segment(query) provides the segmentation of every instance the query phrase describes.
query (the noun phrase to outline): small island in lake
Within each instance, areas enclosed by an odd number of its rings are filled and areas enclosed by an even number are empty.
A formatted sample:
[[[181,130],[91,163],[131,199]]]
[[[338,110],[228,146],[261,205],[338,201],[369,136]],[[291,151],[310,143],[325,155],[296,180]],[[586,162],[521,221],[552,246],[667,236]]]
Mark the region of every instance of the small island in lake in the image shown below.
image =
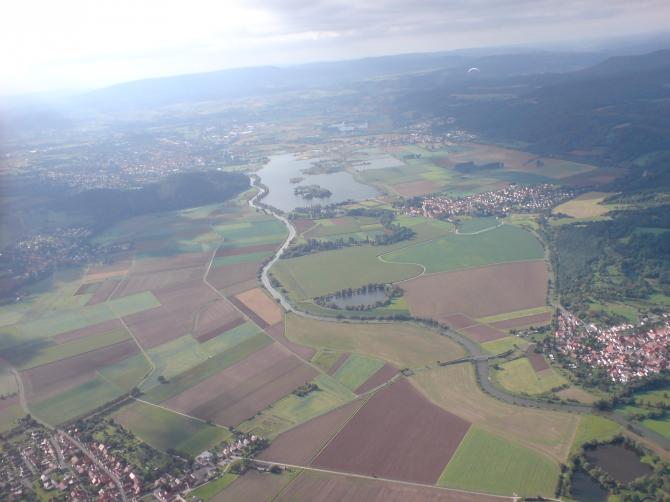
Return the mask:
[[[304,179],[304,177],[292,177],[294,178],[290,178],[289,181],[292,184],[297,184],[303,181]]]
[[[320,174],[330,174],[342,171],[344,170],[344,166],[342,162],[335,160],[327,159],[324,159],[313,162],[311,167],[301,170],[302,173],[307,174],[313,175]]]
[[[294,188],[294,194],[308,200],[315,198],[327,198],[331,196],[333,192],[318,185],[306,185]]]

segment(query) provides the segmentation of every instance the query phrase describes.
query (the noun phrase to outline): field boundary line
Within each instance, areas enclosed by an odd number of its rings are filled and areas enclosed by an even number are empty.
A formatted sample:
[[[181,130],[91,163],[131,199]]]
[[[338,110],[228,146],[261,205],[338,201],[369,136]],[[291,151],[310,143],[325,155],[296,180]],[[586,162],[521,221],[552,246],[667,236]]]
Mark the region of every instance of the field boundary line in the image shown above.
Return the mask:
[[[189,419],[191,419],[204,424],[227,430],[228,431],[227,427],[217,423],[213,422],[209,422],[203,419],[184,413],[178,411],[164,406],[159,404],[154,403],[138,398],[133,398],[135,401],[151,406],[159,408],[165,411],[179,415]]]
[[[310,466],[306,466],[261,460],[253,458],[249,458],[250,461],[267,465],[281,465],[292,468],[297,469],[319,472],[338,476],[349,477],[400,484],[417,487],[437,489],[438,490],[468,494],[485,496],[498,498],[504,500],[517,500],[521,499],[512,495],[502,495],[483,492],[471,491],[409,481],[398,480],[361,474],[338,471]],[[547,500],[560,502],[558,499],[544,498]]]
[[[329,445],[339,434],[358,413],[366,406],[372,395],[365,395],[364,402],[356,411],[352,413],[342,425],[324,442],[323,446],[310,458],[310,463],[314,461]]]
[[[112,312],[118,319],[123,326],[130,335],[133,340],[149,364],[150,365],[150,369],[140,382],[136,385],[139,389],[156,370],[156,366],[151,358],[148,353],[140,343],[136,336],[129,327],[126,323],[124,319],[116,313],[111,305],[109,307]]]

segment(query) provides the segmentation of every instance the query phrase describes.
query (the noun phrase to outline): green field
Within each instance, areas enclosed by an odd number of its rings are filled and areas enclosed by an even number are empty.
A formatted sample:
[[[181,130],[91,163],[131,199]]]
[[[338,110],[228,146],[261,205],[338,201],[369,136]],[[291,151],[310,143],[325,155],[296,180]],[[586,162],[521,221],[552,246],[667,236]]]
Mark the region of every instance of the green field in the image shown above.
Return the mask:
[[[591,415],[582,415],[580,419],[571,449],[572,453],[578,451],[582,444],[595,440],[600,441],[606,441],[612,438],[621,432],[622,428],[614,422],[608,419],[599,416]]]
[[[165,409],[138,401],[134,401],[114,412],[113,418],[134,434],[151,446],[164,452],[171,449],[194,456],[230,438],[231,434],[227,429],[210,425],[194,419],[183,416]]]
[[[205,484],[190,492],[187,499],[194,497],[201,499],[205,502],[207,502],[230,485],[234,481],[238,478],[238,475],[227,473],[225,473],[216,479]]]
[[[346,387],[353,391],[357,388],[384,365],[383,361],[353,353],[348,357],[334,375],[337,380]]]
[[[383,255],[383,260],[394,263],[411,263],[422,264],[426,269],[426,273],[431,273],[478,267],[499,263],[543,259],[544,253],[542,245],[533,234],[515,226],[505,225],[474,235],[466,235],[450,234],[435,240],[408,247]]]
[[[35,403],[30,403],[30,408],[34,415],[52,425],[59,424],[84,415],[101,406],[123,395],[123,390],[106,381],[99,375],[94,379],[69,389],[64,392]]]
[[[117,363],[103,368],[99,370],[100,375],[106,380],[127,392],[138,385],[149,372],[151,368],[143,353],[139,353]]]
[[[291,394],[274,403],[255,417],[241,424],[237,428],[242,431],[248,432],[272,439],[284,430],[323,414],[354,399],[355,395],[334,379],[326,375],[319,375],[313,381],[320,389],[302,397]]]
[[[6,407],[0,414],[0,433],[8,431],[15,427],[19,418],[24,417],[26,413],[23,409],[19,403]]]
[[[229,243],[238,246],[244,246],[260,244],[268,244],[282,241],[286,236],[286,228],[283,223],[271,217],[263,217],[259,219],[253,219],[249,218],[247,221],[229,224],[217,225],[213,227],[214,231],[223,237],[224,243],[223,247],[229,247]]]
[[[484,230],[490,229],[500,225],[501,222],[495,217],[474,217],[476,218],[463,219],[459,225],[458,230],[460,234],[467,234],[476,232],[480,232]]]
[[[274,253],[267,251],[262,251],[260,252],[250,253],[246,254],[225,256],[216,257],[213,262],[213,267],[217,267],[221,266],[241,263],[256,262],[256,261],[260,262],[264,260]]]
[[[5,364],[5,362],[0,360],[0,396],[8,396],[13,394],[17,392],[17,387],[16,380],[13,373],[11,371],[9,365]]]
[[[292,298],[302,300],[328,294],[350,287],[357,287],[370,283],[383,283],[394,282],[416,276],[421,272],[421,268],[415,265],[402,264],[398,265],[385,263],[376,258],[379,254],[384,252],[384,247],[365,245],[318,253],[295,258],[280,260],[270,269],[283,286],[289,289]]]
[[[537,307],[514,312],[510,312],[486,317],[480,318],[476,320],[481,323],[489,324],[501,321],[539,314],[551,311],[551,308],[547,306],[540,306],[542,307]]]
[[[515,348],[524,349],[529,345],[529,342],[521,338],[513,336],[506,337],[481,344],[481,345],[489,354],[499,354]]]
[[[20,346],[4,351],[0,355],[11,363],[16,369],[23,370],[42,365],[62,359],[74,356],[130,339],[130,336],[125,329],[120,328],[104,333],[92,335],[62,344],[50,343],[39,343]]]
[[[274,342],[270,337],[259,333],[231,348],[206,360],[200,364],[181,373],[170,379],[167,383],[156,385],[145,393],[145,400],[155,403],[159,403],[176,395],[243,359],[247,357],[254,352]]]
[[[311,360],[311,362],[325,372],[328,372],[330,369],[340,357],[342,353],[337,351],[333,351],[328,349],[321,349],[323,350],[318,350]]]
[[[500,365],[501,370],[496,370],[493,374],[493,378],[499,385],[513,393],[523,393],[532,395],[541,394],[567,383],[567,380],[550,368],[539,373],[534,370],[527,358],[523,357]]]
[[[245,323],[223,333],[201,344],[201,345],[209,354],[213,355],[227,350],[259,333],[259,328],[251,322],[245,322]]]
[[[208,359],[211,355],[190,335],[185,335],[153,348],[149,349],[147,352],[156,369],[145,383],[143,388],[147,389],[160,384],[157,379],[162,376],[169,380],[178,375],[202,363]]]
[[[514,494],[529,496],[541,495],[553,497],[560,471],[557,463],[546,456],[496,435],[475,427],[471,427],[438,481],[437,485],[469,490],[484,491],[508,496]]]

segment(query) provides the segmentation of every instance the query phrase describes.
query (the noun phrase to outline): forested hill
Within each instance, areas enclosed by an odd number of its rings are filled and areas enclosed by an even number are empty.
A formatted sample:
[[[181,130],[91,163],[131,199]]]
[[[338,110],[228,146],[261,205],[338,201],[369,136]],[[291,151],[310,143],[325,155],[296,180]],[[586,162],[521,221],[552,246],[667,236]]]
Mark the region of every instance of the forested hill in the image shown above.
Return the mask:
[[[451,127],[465,128],[495,141],[527,143],[529,150],[551,155],[570,156],[577,150],[586,160],[604,165],[633,163],[642,156],[670,149],[670,49],[643,55],[611,58],[590,68],[570,73],[508,78],[484,75],[468,80],[463,78],[458,82],[442,82],[430,89],[409,94],[398,100],[399,115],[410,110],[425,117],[436,116],[454,116],[457,122]],[[498,94],[496,99],[489,98]]]
[[[249,187],[248,177],[239,173],[227,173],[215,171],[184,173],[172,175],[156,183],[146,185],[138,189],[94,189],[67,196],[54,202],[54,209],[87,214],[94,222],[94,230],[101,230],[124,219],[149,213],[182,209],[226,201],[234,197]]]

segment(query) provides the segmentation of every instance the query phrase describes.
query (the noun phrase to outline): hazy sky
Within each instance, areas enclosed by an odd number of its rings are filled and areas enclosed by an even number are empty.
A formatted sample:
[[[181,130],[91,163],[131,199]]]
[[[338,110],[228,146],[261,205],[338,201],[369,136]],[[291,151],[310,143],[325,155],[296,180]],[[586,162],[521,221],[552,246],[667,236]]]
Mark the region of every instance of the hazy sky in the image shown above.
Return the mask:
[[[667,30],[670,13],[670,0],[246,0],[22,0],[5,2],[0,13],[0,94],[93,87],[140,78],[245,66],[295,63],[407,52],[448,50],[467,47],[574,40]]]

